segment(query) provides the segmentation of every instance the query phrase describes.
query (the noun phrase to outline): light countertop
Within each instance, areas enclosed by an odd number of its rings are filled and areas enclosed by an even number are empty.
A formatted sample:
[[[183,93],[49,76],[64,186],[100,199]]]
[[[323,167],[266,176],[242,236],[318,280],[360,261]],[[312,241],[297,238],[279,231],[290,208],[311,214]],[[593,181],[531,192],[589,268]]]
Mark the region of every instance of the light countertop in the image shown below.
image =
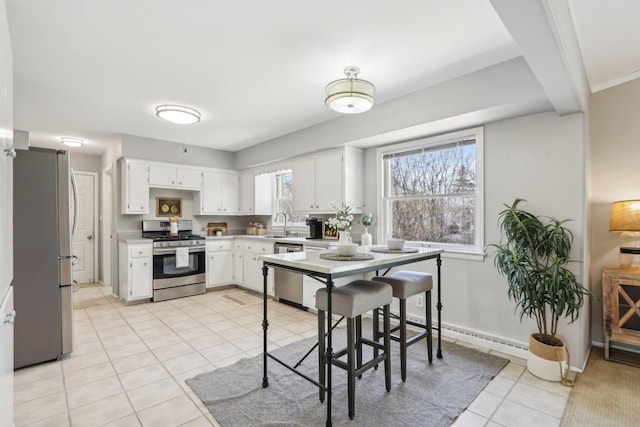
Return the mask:
[[[329,252],[329,250],[325,251],[312,251],[296,252],[268,255],[261,255],[261,259],[272,263],[327,274],[337,274],[351,272],[355,270],[374,270],[378,267],[383,267],[388,264],[398,262],[415,260],[418,261],[422,259],[427,255],[435,255],[445,252],[441,249],[417,248],[419,251],[412,253],[382,253],[369,251],[369,247],[358,247],[358,253],[368,253],[374,256],[375,259],[359,261],[333,261],[320,258],[320,254]]]
[[[304,237],[279,237],[272,235],[224,235],[222,236],[202,236],[202,238],[208,241],[213,240],[229,240],[240,239],[260,241],[271,242],[281,242],[328,248],[331,243],[337,243],[337,240],[319,239],[307,239]],[[152,243],[152,239],[143,238],[139,232],[124,232],[122,233],[118,233],[118,241],[130,244],[137,244]]]

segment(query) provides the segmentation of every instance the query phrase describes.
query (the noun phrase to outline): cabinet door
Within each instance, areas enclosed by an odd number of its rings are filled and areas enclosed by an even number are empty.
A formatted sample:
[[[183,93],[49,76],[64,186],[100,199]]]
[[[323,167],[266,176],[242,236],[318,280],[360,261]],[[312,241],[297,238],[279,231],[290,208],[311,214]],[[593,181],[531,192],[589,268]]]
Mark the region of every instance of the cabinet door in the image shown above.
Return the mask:
[[[303,300],[302,305],[305,307],[315,309],[316,293],[317,290],[325,287],[325,285],[314,279],[303,274]]]
[[[216,286],[229,283],[233,281],[233,260],[232,251],[219,251],[215,252],[210,252],[207,265],[208,270],[207,281],[207,287]]]
[[[334,209],[329,203],[334,202],[336,207],[341,207],[343,203],[343,171],[342,154],[338,153],[332,155],[317,157],[315,161],[315,196],[316,210],[334,213]]]
[[[151,258],[147,257],[141,257],[139,258],[132,258],[130,261],[129,290],[130,292],[129,299],[150,298],[152,297],[152,265]]]
[[[222,190],[224,182],[224,174],[217,172],[203,172],[202,204],[201,208],[202,213],[217,214],[222,213]]]
[[[254,182],[254,209],[256,215],[272,215],[272,191],[271,178],[270,174],[263,174],[255,177]]]
[[[261,268],[262,266],[259,257],[256,253],[249,252],[245,252],[244,261],[244,286],[253,290],[260,292],[262,292],[263,288],[263,278]]]
[[[254,213],[254,177],[253,172],[245,172],[245,173],[240,174],[239,207],[239,212],[246,213]]]
[[[233,258],[233,281],[240,285],[244,284],[244,253],[237,251],[233,253],[234,260]]]
[[[158,186],[167,187],[176,186],[176,167],[167,166],[163,165],[155,165],[151,164],[153,165],[149,165],[149,186]]]
[[[308,212],[317,210],[315,194],[315,159],[301,159],[295,161],[292,168],[293,188],[293,210],[297,212]]]
[[[128,172],[126,175],[128,193],[126,213],[136,213],[140,214],[149,212],[149,198],[148,169],[147,165],[139,163],[131,163],[127,164]]]
[[[202,172],[198,170],[190,169],[177,169],[177,185],[182,188],[200,189],[202,185]]]
[[[263,292],[263,275],[262,271],[263,263],[260,258],[260,254],[251,252],[244,252],[244,286],[261,293]],[[273,295],[274,274],[273,269],[269,269],[267,284],[267,289],[268,295]]]
[[[215,274],[214,269],[215,271],[215,260],[214,253],[212,252],[207,254],[206,271],[206,287],[208,288],[213,286],[214,282]]]
[[[222,191],[222,209],[224,213],[238,213],[239,195],[239,176],[234,173],[225,173],[224,175]]]

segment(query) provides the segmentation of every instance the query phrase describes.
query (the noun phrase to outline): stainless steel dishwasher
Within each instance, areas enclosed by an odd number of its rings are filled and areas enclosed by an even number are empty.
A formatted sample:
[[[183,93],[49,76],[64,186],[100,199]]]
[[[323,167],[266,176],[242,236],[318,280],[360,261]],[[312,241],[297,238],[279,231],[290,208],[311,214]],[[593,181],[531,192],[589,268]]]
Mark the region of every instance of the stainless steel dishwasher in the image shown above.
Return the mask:
[[[274,277],[275,285],[274,294],[280,301],[292,303],[297,306],[301,307],[303,300],[303,275],[275,268]],[[303,244],[296,244],[280,242],[274,243],[274,253],[278,254],[294,252],[300,252],[304,250]]]

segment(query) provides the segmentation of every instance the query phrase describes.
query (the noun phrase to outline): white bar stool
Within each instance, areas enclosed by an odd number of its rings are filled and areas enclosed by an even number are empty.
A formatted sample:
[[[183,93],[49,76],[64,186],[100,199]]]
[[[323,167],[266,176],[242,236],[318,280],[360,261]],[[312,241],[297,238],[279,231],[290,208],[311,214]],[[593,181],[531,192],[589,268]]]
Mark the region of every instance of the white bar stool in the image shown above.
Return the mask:
[[[410,271],[406,271],[398,271],[386,276],[378,276],[371,279],[374,281],[387,283],[393,288],[393,297],[398,298],[400,307],[400,315],[391,314],[392,317],[399,319],[400,323],[399,325],[391,329],[391,339],[400,342],[401,374],[402,382],[406,381],[406,369],[407,347],[426,337],[427,341],[428,361],[432,364],[432,330],[431,291],[433,288],[432,274]],[[411,296],[422,293],[425,292],[425,323],[415,322],[407,319],[406,306],[406,300]],[[373,337],[376,342],[383,334],[379,331],[378,324],[378,309],[374,309],[373,320]],[[424,329],[426,330],[410,338],[407,338],[407,324]],[[392,335],[399,330],[401,335]],[[374,357],[377,350],[374,347]]]
[[[384,361],[385,371],[385,382],[387,393],[391,388],[390,345],[390,306],[392,299],[392,287],[385,283],[366,280],[355,280],[343,286],[332,288],[332,313],[343,316],[347,318],[347,347],[335,352],[331,360],[332,365],[345,369],[348,374],[348,410],[350,419],[354,419],[355,409],[355,378],[360,377],[362,373]],[[325,313],[327,309],[327,291],[324,287],[316,291],[316,307],[318,311],[319,382],[323,387],[326,383],[325,330]],[[384,332],[378,335],[384,339],[382,345],[378,342],[362,338],[361,315],[373,309],[383,306],[383,314]],[[362,365],[362,344],[373,346],[375,353],[374,358]],[[320,402],[324,401],[325,393],[324,389],[320,388]],[[338,359],[347,354],[347,364]],[[383,350],[383,354],[378,355],[378,350]],[[332,319],[328,319],[330,328]]]

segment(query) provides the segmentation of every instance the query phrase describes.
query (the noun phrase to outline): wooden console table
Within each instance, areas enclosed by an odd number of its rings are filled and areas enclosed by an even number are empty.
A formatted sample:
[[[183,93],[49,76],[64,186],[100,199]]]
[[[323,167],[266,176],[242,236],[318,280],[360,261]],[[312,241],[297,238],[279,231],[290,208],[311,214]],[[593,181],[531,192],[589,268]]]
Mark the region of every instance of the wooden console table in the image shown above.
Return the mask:
[[[605,342],[605,359],[609,360],[610,343],[614,341],[632,345],[640,346],[640,268],[618,267],[604,267],[602,279],[604,336]]]

